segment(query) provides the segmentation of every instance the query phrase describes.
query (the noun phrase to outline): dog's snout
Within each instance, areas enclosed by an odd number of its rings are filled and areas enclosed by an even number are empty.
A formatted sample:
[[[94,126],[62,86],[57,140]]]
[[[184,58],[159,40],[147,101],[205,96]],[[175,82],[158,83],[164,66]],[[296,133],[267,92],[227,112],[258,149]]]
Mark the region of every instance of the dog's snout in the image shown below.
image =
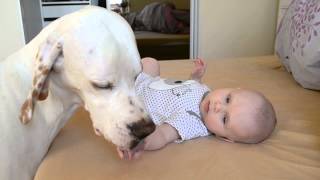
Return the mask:
[[[137,122],[132,123],[127,126],[133,136],[137,138],[135,139],[141,140],[143,139],[150,134],[155,130],[155,124],[149,119],[142,119]]]

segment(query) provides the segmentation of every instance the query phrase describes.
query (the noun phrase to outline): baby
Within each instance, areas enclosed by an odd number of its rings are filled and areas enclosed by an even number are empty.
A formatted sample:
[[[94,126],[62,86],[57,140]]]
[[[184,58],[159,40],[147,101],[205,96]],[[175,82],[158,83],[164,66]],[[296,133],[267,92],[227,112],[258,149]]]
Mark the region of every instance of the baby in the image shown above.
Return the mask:
[[[123,159],[130,159],[137,158],[142,154],[143,150],[157,150],[172,142],[181,142],[187,140],[212,134],[221,139],[230,142],[247,143],[251,144],[258,143],[269,137],[276,125],[276,116],[272,104],[260,93],[252,90],[237,88],[230,88],[216,89],[212,91],[205,85],[200,83],[206,69],[206,64],[200,59],[194,61],[195,65],[191,74],[190,80],[184,81],[177,81],[160,78],[160,67],[156,59],[150,58],[142,58],[143,71],[137,78],[135,85],[137,93],[142,99],[151,118],[157,126],[155,131],[146,138],[137,148],[129,151],[118,149],[119,156]]]

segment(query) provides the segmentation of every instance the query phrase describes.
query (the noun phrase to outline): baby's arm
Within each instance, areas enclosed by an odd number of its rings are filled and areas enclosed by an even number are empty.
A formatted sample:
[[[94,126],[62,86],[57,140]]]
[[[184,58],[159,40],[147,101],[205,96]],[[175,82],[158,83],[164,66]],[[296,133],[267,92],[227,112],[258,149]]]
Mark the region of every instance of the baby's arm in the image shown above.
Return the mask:
[[[194,67],[191,73],[190,78],[190,79],[195,80],[201,83],[201,80],[203,76],[205,73],[206,67],[206,63],[201,59],[195,59],[197,60],[193,61],[195,66]]]
[[[163,124],[158,126],[157,126],[155,131],[144,139],[144,146],[143,150],[135,151],[125,151],[118,149],[118,153],[121,159],[126,159],[130,160],[132,159],[136,159],[141,156],[144,150],[156,150],[160,149],[164,147],[168,144],[180,138],[178,134],[177,130],[170,125],[166,123]]]
[[[145,139],[145,145],[144,150],[157,150],[162,148],[168,144],[178,139],[179,137],[177,130],[170,125],[166,123],[156,127],[156,130]]]
[[[151,76],[155,77],[160,76],[160,66],[157,60],[153,58],[147,57],[148,58],[144,58],[140,61],[142,62],[142,66],[143,72],[150,75]]]

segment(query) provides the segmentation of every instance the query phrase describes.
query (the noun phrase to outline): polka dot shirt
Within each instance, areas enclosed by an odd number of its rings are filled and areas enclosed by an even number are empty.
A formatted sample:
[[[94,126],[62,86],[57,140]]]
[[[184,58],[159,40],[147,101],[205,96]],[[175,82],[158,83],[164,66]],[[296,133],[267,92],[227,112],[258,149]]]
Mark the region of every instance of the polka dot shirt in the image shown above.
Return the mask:
[[[135,83],[137,93],[142,100],[153,121],[157,125],[167,123],[176,129],[181,138],[175,142],[179,142],[203,136],[206,136],[210,134],[201,119],[199,106],[204,94],[209,91],[208,87],[193,80],[182,81],[178,80],[161,79],[160,77],[152,77],[142,72],[139,75]]]

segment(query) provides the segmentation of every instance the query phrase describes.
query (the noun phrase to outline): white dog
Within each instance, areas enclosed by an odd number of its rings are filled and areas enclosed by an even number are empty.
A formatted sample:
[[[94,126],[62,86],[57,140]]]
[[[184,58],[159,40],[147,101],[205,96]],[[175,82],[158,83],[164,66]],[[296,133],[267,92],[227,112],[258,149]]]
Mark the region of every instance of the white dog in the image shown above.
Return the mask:
[[[63,17],[50,24],[33,40],[19,51],[10,56],[0,64],[0,180],[28,180],[33,178],[37,169],[55,136],[78,107],[82,105],[89,111],[96,133],[100,134],[122,149],[134,148],[140,140],[152,132],[155,127],[148,117],[141,102],[136,98],[134,87],[135,78],[141,71],[140,57],[136,47],[134,35],[126,21],[117,14],[98,7],[88,7],[79,11]]]

